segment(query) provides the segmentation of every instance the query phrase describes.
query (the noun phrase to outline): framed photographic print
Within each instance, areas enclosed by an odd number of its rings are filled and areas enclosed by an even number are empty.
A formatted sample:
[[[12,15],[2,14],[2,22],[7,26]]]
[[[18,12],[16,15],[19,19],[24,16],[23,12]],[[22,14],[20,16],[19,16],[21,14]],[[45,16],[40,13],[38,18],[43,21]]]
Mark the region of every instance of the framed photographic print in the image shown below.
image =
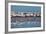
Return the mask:
[[[6,18],[7,23],[5,24],[7,24],[6,27],[6,31],[9,32],[16,32],[14,33],[19,32],[27,32],[40,31],[44,31],[45,26],[44,25],[45,21],[44,23],[45,20],[44,15],[45,15],[44,11],[45,13],[44,8],[45,8],[44,3],[34,2],[23,2],[17,1],[15,2],[8,2],[6,11],[9,12],[7,14],[8,16]]]

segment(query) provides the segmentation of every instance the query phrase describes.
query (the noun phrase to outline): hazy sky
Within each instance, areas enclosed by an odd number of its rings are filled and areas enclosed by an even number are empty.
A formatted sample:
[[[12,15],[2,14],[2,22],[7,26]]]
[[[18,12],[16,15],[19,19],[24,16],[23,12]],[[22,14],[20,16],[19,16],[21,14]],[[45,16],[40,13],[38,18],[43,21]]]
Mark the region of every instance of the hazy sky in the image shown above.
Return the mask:
[[[40,12],[41,11],[41,7],[39,6],[21,6],[11,5],[11,11],[18,12]]]

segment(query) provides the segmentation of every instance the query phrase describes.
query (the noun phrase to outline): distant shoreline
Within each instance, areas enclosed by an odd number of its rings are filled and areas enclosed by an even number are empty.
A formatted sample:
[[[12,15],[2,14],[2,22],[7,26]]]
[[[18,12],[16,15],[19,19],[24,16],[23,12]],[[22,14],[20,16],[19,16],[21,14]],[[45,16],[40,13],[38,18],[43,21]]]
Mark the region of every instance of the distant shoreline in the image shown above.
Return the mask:
[[[11,18],[20,17],[35,17],[33,16],[11,16]],[[42,17],[40,16],[34,16],[37,17]]]

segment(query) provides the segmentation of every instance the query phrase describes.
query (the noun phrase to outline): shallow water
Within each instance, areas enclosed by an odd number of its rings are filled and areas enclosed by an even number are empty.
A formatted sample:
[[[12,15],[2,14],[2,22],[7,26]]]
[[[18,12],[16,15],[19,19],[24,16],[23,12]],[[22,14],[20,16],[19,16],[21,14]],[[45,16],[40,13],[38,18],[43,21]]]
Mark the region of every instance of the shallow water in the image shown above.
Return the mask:
[[[24,17],[19,18],[21,17],[17,18],[19,17],[11,19],[11,28],[29,28],[36,27],[40,27],[41,25],[41,17],[28,17],[24,18]],[[17,22],[16,23],[16,21],[17,21]]]

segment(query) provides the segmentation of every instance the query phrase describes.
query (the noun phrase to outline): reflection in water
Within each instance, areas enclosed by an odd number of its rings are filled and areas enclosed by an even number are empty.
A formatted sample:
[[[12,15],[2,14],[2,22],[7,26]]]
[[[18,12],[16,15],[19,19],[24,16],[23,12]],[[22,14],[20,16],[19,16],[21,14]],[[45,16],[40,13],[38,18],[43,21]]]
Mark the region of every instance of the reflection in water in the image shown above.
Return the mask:
[[[41,17],[14,17],[16,18],[12,18],[11,21],[11,28],[27,28],[36,27],[40,27],[41,25]]]

